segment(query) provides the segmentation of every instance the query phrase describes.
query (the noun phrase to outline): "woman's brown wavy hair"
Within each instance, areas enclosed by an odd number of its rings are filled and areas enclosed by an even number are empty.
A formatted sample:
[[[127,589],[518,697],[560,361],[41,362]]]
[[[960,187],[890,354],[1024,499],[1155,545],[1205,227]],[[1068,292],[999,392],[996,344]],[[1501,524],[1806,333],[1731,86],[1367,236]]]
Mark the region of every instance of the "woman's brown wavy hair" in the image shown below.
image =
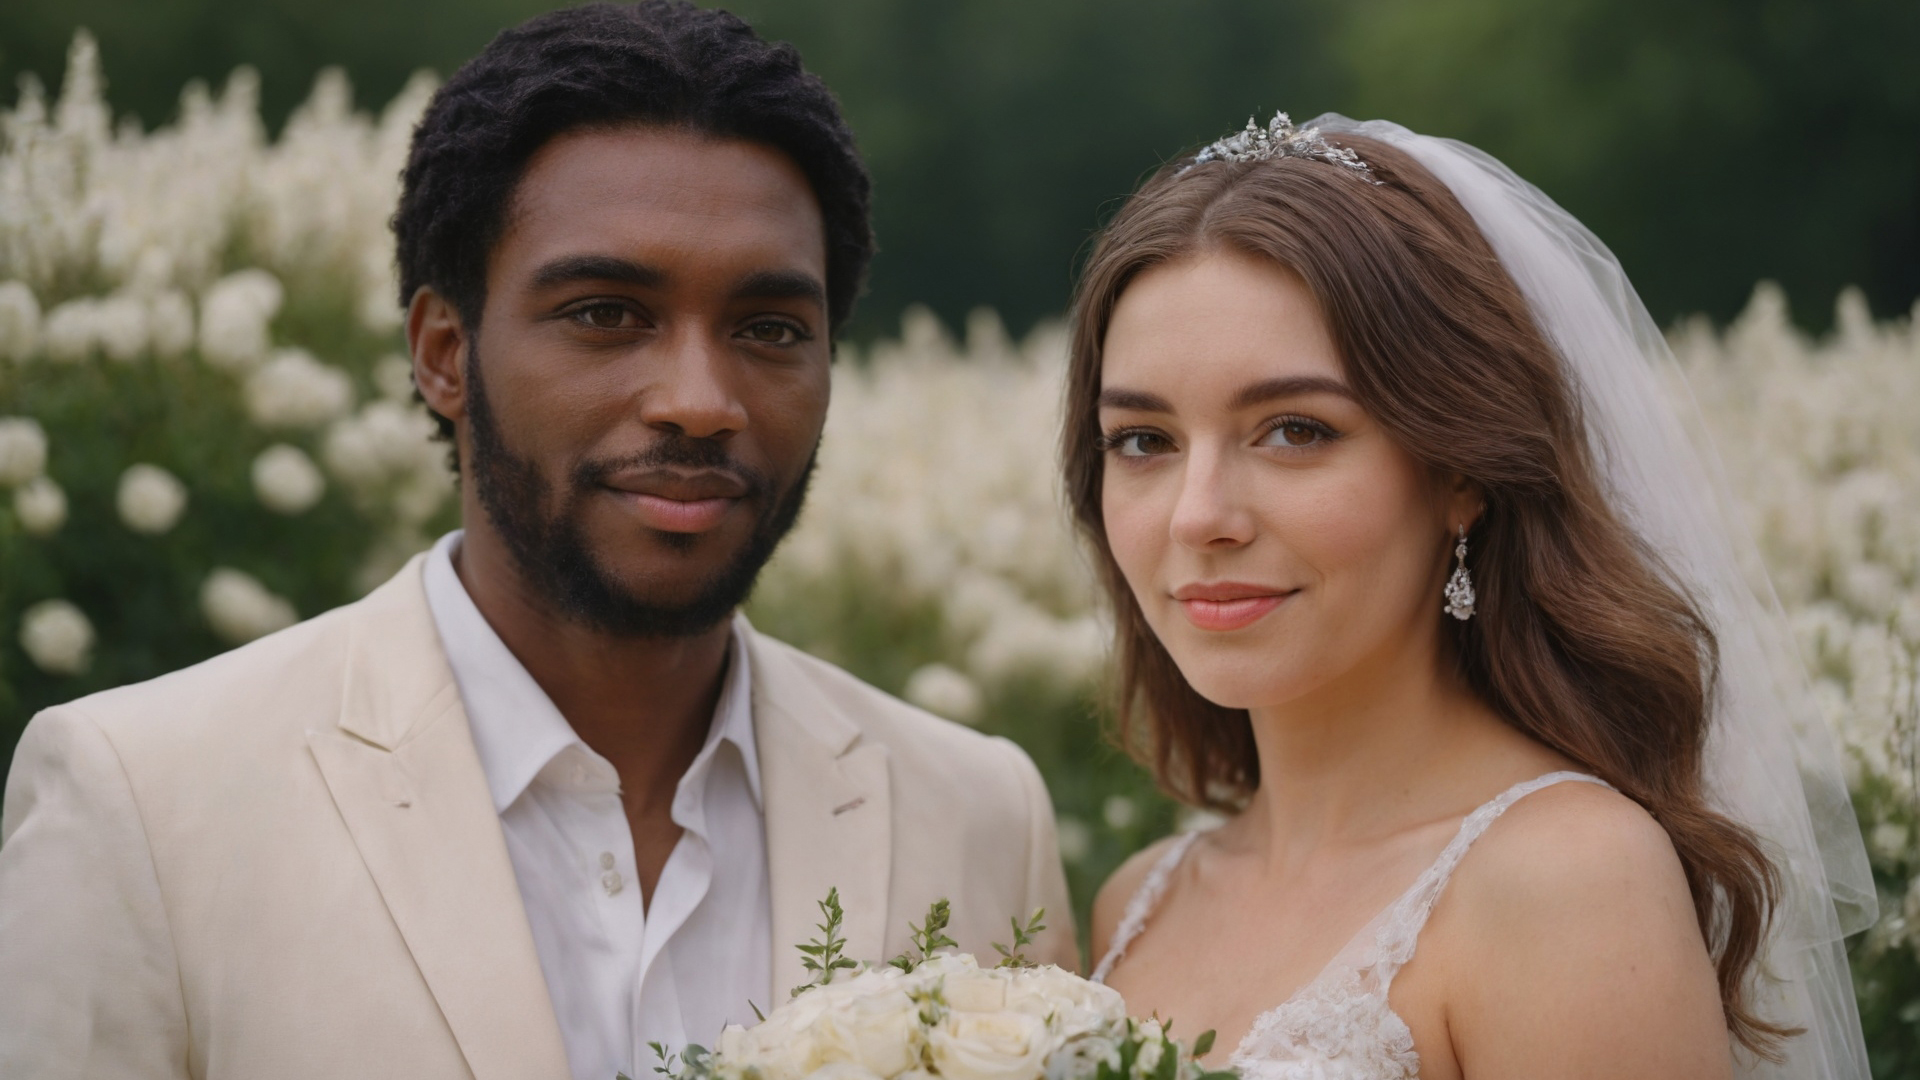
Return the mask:
[[[1607,781],[1646,809],[1664,827],[1679,856],[1716,969],[1726,1023],[1739,1043],[1767,1055],[1786,1033],[1750,1011],[1747,984],[1779,891],[1776,873],[1751,832],[1708,807],[1701,774],[1717,655],[1713,629],[1606,499],[1570,376],[1489,244],[1447,188],[1401,150],[1356,135],[1335,140],[1359,152],[1377,184],[1323,162],[1293,158],[1163,169],[1131,197],[1099,238],[1076,291],[1062,453],[1069,503],[1092,550],[1115,612],[1118,740],[1182,802],[1231,811],[1244,803],[1261,781],[1249,714],[1212,703],[1192,688],[1150,629],[1113,556],[1104,530],[1097,404],[1104,338],[1119,296],[1143,270],[1211,250],[1231,250],[1274,262],[1299,275],[1320,303],[1356,397],[1391,436],[1437,476],[1464,475],[1484,492],[1485,509],[1468,538],[1479,613],[1464,624],[1444,617],[1438,595],[1432,609],[1465,682],[1507,722]]]

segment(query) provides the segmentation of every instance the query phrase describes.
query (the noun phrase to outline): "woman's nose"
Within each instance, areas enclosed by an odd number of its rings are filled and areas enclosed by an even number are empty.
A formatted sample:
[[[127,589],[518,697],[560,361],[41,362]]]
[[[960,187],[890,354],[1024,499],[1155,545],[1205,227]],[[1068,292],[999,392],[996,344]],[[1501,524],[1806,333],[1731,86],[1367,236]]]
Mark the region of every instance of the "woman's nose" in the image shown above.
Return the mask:
[[[1216,551],[1245,545],[1254,538],[1254,517],[1238,494],[1228,462],[1219,454],[1196,450],[1190,452],[1179,495],[1170,524],[1170,533],[1174,541],[1195,551]]]

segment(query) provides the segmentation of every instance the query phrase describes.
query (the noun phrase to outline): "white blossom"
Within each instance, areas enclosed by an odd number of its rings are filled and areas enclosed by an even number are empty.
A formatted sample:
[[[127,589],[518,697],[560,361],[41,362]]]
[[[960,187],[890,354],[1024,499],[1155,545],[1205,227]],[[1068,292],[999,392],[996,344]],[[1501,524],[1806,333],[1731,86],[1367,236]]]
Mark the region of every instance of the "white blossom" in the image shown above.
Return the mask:
[[[290,602],[272,593],[254,577],[236,569],[222,567],[213,571],[203,585],[200,595],[201,610],[216,635],[228,643],[238,645],[292,625],[297,621],[297,615]]]
[[[1061,815],[1056,824],[1057,844],[1062,860],[1069,864],[1078,864],[1084,861],[1091,852],[1093,840],[1092,831],[1084,821],[1069,815]]]
[[[187,487],[173,474],[162,467],[140,462],[123,471],[117,490],[116,508],[123,523],[135,532],[152,535],[164,534],[174,528],[184,511],[188,500]]]
[[[19,640],[23,649],[35,665],[49,674],[68,676],[84,673],[90,665],[95,636],[94,628],[83,612],[69,601],[54,598],[28,607],[22,615]]]
[[[35,353],[39,342],[41,318],[40,306],[31,288],[22,281],[0,281],[0,360],[25,361]]]
[[[278,280],[264,269],[250,268],[233,273],[213,284],[202,297],[199,330],[199,344],[202,357],[215,366],[233,369],[249,367],[265,358],[270,346],[269,325],[283,303],[284,291]]]
[[[58,531],[67,520],[68,512],[67,498],[62,488],[50,478],[41,475],[15,488],[13,499],[14,512],[23,529],[31,535],[46,536]]]
[[[255,423],[267,428],[317,428],[346,414],[353,406],[353,388],[351,379],[345,371],[321,362],[303,349],[280,349],[247,377],[245,395],[249,414]]]
[[[178,357],[192,347],[195,339],[195,325],[192,305],[184,294],[176,290],[167,290],[154,295],[148,302],[148,326],[153,355],[162,358]]]
[[[98,301],[90,298],[81,298],[62,303],[48,312],[42,327],[42,344],[47,358],[64,362],[76,362],[86,359],[99,344]]]
[[[978,719],[982,703],[981,693],[972,679],[945,664],[934,663],[920,667],[910,675],[904,688],[903,695],[908,701],[938,715],[971,724]]]
[[[275,444],[262,451],[254,460],[250,473],[254,490],[263,505],[280,514],[295,515],[302,513],[317,503],[325,492],[325,480],[319,469],[304,451],[288,444]]]
[[[46,466],[48,451],[47,438],[39,422],[32,417],[0,417],[0,486],[13,486],[21,484],[41,475]]]

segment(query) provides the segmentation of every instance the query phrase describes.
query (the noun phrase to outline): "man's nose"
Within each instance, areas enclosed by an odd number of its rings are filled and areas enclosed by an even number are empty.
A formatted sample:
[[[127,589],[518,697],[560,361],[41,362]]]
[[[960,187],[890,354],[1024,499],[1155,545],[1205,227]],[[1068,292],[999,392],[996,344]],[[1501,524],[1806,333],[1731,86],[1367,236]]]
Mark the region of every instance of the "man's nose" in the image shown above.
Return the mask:
[[[693,438],[724,439],[744,429],[748,421],[747,409],[737,388],[738,363],[728,343],[713,341],[708,334],[695,332],[680,336],[641,361],[651,370],[639,399],[641,421],[653,428]]]
[[[1195,448],[1189,452],[1180,492],[1169,526],[1172,540],[1192,550],[1210,553],[1251,543],[1255,533],[1255,517],[1235,486],[1231,463],[1221,453]]]

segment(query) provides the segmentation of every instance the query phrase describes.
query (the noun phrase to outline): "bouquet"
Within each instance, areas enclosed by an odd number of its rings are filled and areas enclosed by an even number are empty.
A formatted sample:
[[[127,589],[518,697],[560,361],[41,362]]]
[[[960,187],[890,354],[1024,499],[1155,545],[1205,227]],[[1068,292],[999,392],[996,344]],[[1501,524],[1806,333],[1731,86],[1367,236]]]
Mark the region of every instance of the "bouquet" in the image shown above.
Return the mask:
[[[885,964],[864,964],[841,955],[843,913],[835,889],[822,903],[821,937],[800,948],[813,979],[753,1027],[728,1026],[713,1050],[691,1045],[676,1055],[653,1043],[662,1063],[655,1071],[672,1080],[1236,1080],[1233,1072],[1208,1070],[1196,1060],[1212,1047],[1212,1031],[1202,1035],[1189,1047],[1174,1039],[1162,1021],[1129,1019],[1119,993],[1052,965],[1034,965],[1023,952],[1044,927],[1040,910],[1024,923],[1012,919],[1013,945],[995,945],[1001,957],[995,966],[983,967],[972,956],[951,951],[956,945],[945,933],[950,911],[946,900],[933,904],[922,925],[912,927],[913,949]]]

